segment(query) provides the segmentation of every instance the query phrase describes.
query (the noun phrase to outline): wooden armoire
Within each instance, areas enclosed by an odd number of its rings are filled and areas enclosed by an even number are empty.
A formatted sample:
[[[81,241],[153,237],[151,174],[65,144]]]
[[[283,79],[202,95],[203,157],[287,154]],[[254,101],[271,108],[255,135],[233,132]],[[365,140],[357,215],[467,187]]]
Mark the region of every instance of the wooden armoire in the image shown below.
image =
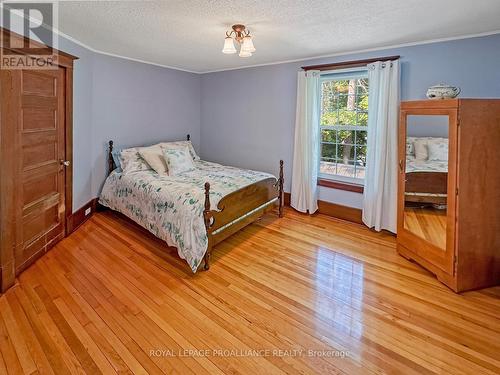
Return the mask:
[[[400,111],[399,148],[398,219],[397,248],[399,253],[405,257],[415,261],[436,275],[439,280],[456,292],[488,287],[500,284],[500,99],[448,99],[401,102]]]
[[[72,107],[73,61],[75,57],[65,53],[57,51],[57,59],[53,67],[41,69],[27,68],[23,69],[13,68],[3,65],[0,70],[0,267],[1,290],[4,291],[14,284],[15,277],[67,234],[67,220],[72,212]],[[0,28],[3,40],[10,38],[11,43],[2,45],[21,45],[11,40],[23,42],[28,39]],[[2,56],[26,55],[28,50],[21,48],[2,48]]]

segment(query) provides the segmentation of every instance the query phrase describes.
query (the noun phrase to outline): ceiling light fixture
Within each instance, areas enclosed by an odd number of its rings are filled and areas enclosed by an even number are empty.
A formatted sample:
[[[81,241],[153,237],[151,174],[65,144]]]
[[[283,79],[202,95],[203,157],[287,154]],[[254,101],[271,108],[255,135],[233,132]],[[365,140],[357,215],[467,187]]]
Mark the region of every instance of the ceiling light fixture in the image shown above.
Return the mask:
[[[252,37],[249,30],[245,26],[240,24],[232,25],[232,30],[226,32],[226,37],[224,42],[224,46],[222,52],[225,54],[233,54],[237,52],[234,44],[234,40],[241,45],[239,55],[241,57],[250,57],[256,50],[253,44]]]

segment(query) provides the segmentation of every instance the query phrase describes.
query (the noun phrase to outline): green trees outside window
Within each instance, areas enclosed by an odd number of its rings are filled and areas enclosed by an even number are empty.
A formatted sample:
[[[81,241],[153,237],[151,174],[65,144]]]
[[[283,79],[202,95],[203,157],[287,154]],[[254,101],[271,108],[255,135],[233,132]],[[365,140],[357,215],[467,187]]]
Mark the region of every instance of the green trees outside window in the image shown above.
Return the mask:
[[[357,77],[353,76],[346,79],[326,79],[321,82],[321,115],[320,119],[321,133],[321,162],[320,173],[342,176],[351,179],[363,180],[366,163],[366,155],[369,95],[368,94],[368,79],[361,74]]]

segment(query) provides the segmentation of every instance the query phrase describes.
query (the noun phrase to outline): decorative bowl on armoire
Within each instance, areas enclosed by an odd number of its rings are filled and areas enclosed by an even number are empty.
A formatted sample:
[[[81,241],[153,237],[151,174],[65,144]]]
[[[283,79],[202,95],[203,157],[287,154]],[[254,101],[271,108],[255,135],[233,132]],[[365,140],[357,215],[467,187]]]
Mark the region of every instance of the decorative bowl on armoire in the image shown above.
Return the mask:
[[[432,99],[451,99],[456,97],[460,94],[461,90],[460,88],[444,84],[440,84],[429,87],[426,94],[427,98]]]

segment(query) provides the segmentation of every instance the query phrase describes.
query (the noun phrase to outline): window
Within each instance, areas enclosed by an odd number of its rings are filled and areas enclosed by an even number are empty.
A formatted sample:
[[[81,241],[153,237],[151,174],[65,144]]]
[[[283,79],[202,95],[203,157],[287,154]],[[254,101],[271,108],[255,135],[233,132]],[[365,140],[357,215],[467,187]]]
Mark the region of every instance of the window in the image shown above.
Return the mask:
[[[321,74],[320,83],[320,120],[321,138],[320,178],[356,184],[364,184],[367,149],[368,101],[368,76],[366,68],[362,70],[358,68],[354,70],[345,70],[341,72]]]

